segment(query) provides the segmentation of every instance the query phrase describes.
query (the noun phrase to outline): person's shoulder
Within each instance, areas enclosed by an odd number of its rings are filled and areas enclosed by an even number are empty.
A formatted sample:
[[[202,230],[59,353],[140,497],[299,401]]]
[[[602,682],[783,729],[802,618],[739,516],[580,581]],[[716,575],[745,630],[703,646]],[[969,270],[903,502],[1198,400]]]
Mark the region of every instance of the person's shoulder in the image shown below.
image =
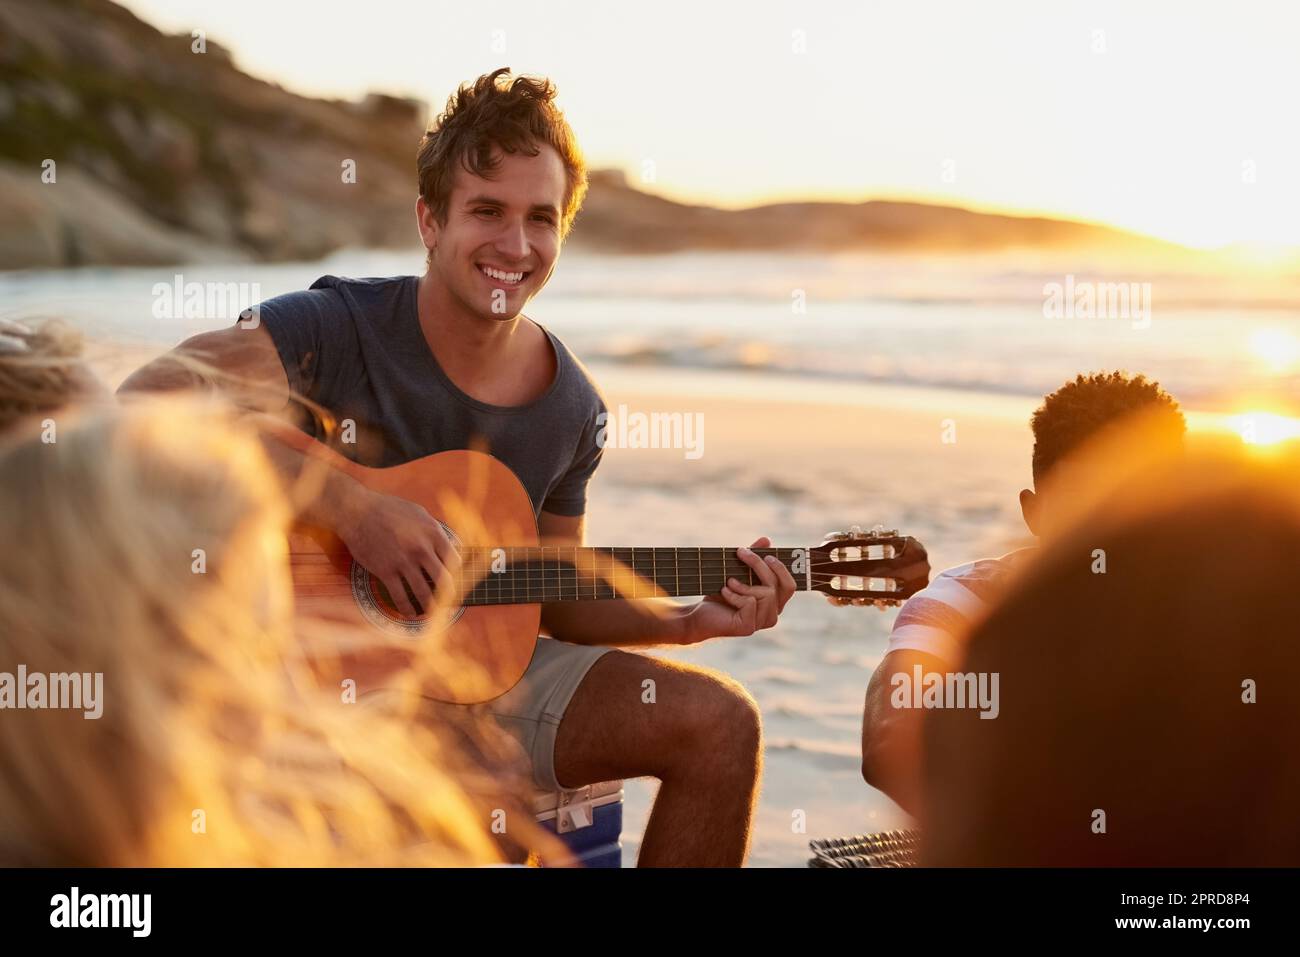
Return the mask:
[[[332,275],[323,275],[312,283],[306,292],[321,292],[338,296],[342,301],[349,302],[360,300],[367,301],[386,298],[395,299],[415,291],[414,287],[418,285],[418,276],[372,277],[356,278]]]
[[[324,285],[318,280],[306,289],[293,290],[272,297],[263,303],[263,309],[271,308],[278,312],[290,312],[297,308],[318,308],[333,305],[343,305],[343,299],[332,286]]]
[[[605,411],[607,407],[604,396],[596,380],[586,366],[558,335],[534,320],[531,320],[539,327],[552,343],[560,369],[560,377],[570,395],[576,398],[581,404]]]
[[[971,596],[964,584],[980,580],[982,566],[987,560],[978,560],[947,568],[932,577],[928,584],[905,601],[895,624],[895,628],[917,617],[929,617],[925,612],[932,606],[938,604],[960,609],[964,605],[969,604]]]
[[[934,576],[928,585],[904,602],[895,627],[914,621],[947,616],[939,606],[967,618],[994,598],[999,591],[1006,576],[1014,566],[1014,560],[1009,561],[1010,555],[997,558],[982,558],[947,568]]]
[[[954,582],[984,601],[991,601],[1005,591],[1011,579],[1039,549],[1035,545],[1015,550],[996,558],[980,559],[942,572],[939,578]]]
[[[997,561],[1007,570],[1018,569],[1035,556],[1039,554],[1041,550],[1037,544],[1017,549],[1000,557]]]
[[[956,661],[965,635],[1006,590],[1009,577],[1027,555],[1036,551],[1032,548],[1019,550],[998,558],[979,559],[948,568],[936,575],[927,586],[908,599],[901,608],[892,628],[889,645],[890,650],[909,649],[933,654],[947,661]]]
[[[340,291],[351,289],[361,289],[380,290],[392,288],[403,288],[419,278],[411,275],[404,275],[388,277],[366,277],[358,278],[328,274],[320,277],[312,283],[309,289],[334,289]]]
[[[942,571],[936,578],[960,583],[967,587],[979,587],[983,584],[995,584],[1001,581],[1024,560],[1026,556],[1035,552],[1036,548],[1023,548],[996,558],[984,558],[965,563]]]
[[[329,275],[317,279],[306,289],[289,292],[265,301],[260,308],[273,325],[298,322],[313,322],[326,327],[363,318],[372,323],[394,308],[408,290],[413,277],[364,278],[358,279]]]

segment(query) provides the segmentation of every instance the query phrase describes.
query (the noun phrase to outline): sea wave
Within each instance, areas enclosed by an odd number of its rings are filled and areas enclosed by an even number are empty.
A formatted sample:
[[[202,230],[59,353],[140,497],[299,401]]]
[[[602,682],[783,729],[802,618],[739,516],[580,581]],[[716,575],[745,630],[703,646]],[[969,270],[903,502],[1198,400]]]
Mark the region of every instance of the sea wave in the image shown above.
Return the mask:
[[[837,348],[812,342],[795,345],[750,338],[680,337],[674,343],[658,337],[637,342],[625,337],[613,340],[577,333],[566,337],[584,361],[598,368],[604,365],[630,368],[695,370],[755,376],[778,376],[824,383],[853,383],[967,391],[1010,396],[1042,396],[1080,373],[1114,369],[1146,373],[1189,403],[1209,410],[1244,392],[1291,401],[1297,395],[1295,370],[1270,363],[1267,357],[1235,355],[1250,329],[1210,336],[1220,339],[1220,355],[1212,364],[1193,345],[1201,338],[1195,328],[1166,332],[1149,343],[1130,343],[1118,339],[1089,346],[1068,335],[1056,349],[1038,349],[1031,336],[1009,335],[1000,342],[979,341],[978,330],[951,336],[946,342],[877,346],[867,342]],[[1180,340],[1168,349],[1159,343],[1164,340]],[[1294,334],[1300,340],[1300,322],[1293,322]]]
[[[1300,275],[1207,268],[1206,272],[1086,261],[1049,261],[1002,257],[806,256],[684,253],[660,256],[566,255],[551,281],[525,312],[561,335],[582,361],[648,369],[683,369],[975,391],[1020,396],[1041,395],[1082,371],[1119,368],[1148,373],[1185,401],[1211,407],[1231,395],[1297,396],[1300,344],[1290,357],[1268,354],[1269,343],[1300,343]],[[265,298],[309,286],[319,275],[399,275],[420,267],[408,252],[352,250],[315,263],[238,264],[0,274],[0,316],[59,316],[83,328],[92,340],[113,345],[167,345],[233,321],[234,315],[155,319],[155,290],[159,282],[246,283]],[[1149,309],[1140,322],[1122,318],[1048,318],[1044,308],[1043,286],[1069,275],[1083,281],[1151,283]]]

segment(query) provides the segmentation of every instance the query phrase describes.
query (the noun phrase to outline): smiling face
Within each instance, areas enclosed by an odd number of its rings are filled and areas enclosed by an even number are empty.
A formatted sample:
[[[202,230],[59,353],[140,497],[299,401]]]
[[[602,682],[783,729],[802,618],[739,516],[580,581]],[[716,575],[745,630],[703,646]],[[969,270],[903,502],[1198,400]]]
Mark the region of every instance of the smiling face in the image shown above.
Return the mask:
[[[497,321],[513,319],[550,278],[561,248],[561,217],[567,184],[564,165],[558,153],[548,145],[540,145],[538,155],[499,153],[500,161],[491,179],[479,177],[458,166],[444,224],[439,224],[422,197],[416,205],[422,239],[429,252],[429,277],[438,280],[449,303],[474,316]]]

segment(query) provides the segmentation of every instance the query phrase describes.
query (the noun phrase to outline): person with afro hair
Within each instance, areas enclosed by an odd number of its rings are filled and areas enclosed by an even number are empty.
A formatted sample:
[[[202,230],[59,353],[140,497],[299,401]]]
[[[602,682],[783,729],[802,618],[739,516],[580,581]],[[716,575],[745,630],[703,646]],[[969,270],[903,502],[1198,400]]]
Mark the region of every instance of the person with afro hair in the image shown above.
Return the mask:
[[[915,814],[920,782],[923,709],[895,707],[892,700],[896,674],[912,678],[919,664],[922,674],[947,673],[960,663],[969,629],[1005,590],[1010,572],[1039,551],[1034,545],[997,558],[978,559],[946,570],[904,604],[893,625],[886,654],[870,679],[865,701],[862,736],[862,773],[865,781],[888,795],[904,809]],[[1087,469],[1096,467],[1093,460],[1075,454],[1116,427],[1127,427],[1140,418],[1150,440],[1172,451],[1181,448],[1187,427],[1176,399],[1147,377],[1115,371],[1080,375],[1047,396],[1031,418],[1033,488],[1018,493],[1022,515],[1029,532],[1038,539],[1050,531],[1067,502],[1100,476],[1089,476]]]

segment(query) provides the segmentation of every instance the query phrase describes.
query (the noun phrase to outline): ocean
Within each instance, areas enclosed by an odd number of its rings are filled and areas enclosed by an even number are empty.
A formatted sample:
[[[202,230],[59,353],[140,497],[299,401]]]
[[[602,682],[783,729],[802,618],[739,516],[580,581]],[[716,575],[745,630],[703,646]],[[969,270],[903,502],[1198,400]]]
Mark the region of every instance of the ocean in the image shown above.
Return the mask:
[[[1084,369],[1119,368],[1144,371],[1197,409],[1222,408],[1243,393],[1291,405],[1295,400],[1300,329],[1300,271],[1280,274],[1185,267],[1143,270],[1099,262],[1059,262],[1008,255],[975,257],[686,253],[661,256],[600,256],[566,252],[548,286],[526,312],[564,337],[584,361],[644,366],[777,372],[811,379],[889,383],[1037,396]],[[181,283],[236,284],[265,298],[306,286],[320,275],[383,276],[414,272],[423,265],[412,253],[349,250],[319,262],[0,273],[0,316],[58,315],[82,325],[104,340],[133,344],[166,344],[227,322],[233,314],[160,317],[158,290]],[[1048,315],[1051,285],[1069,288],[1106,284],[1135,294],[1111,315]]]

